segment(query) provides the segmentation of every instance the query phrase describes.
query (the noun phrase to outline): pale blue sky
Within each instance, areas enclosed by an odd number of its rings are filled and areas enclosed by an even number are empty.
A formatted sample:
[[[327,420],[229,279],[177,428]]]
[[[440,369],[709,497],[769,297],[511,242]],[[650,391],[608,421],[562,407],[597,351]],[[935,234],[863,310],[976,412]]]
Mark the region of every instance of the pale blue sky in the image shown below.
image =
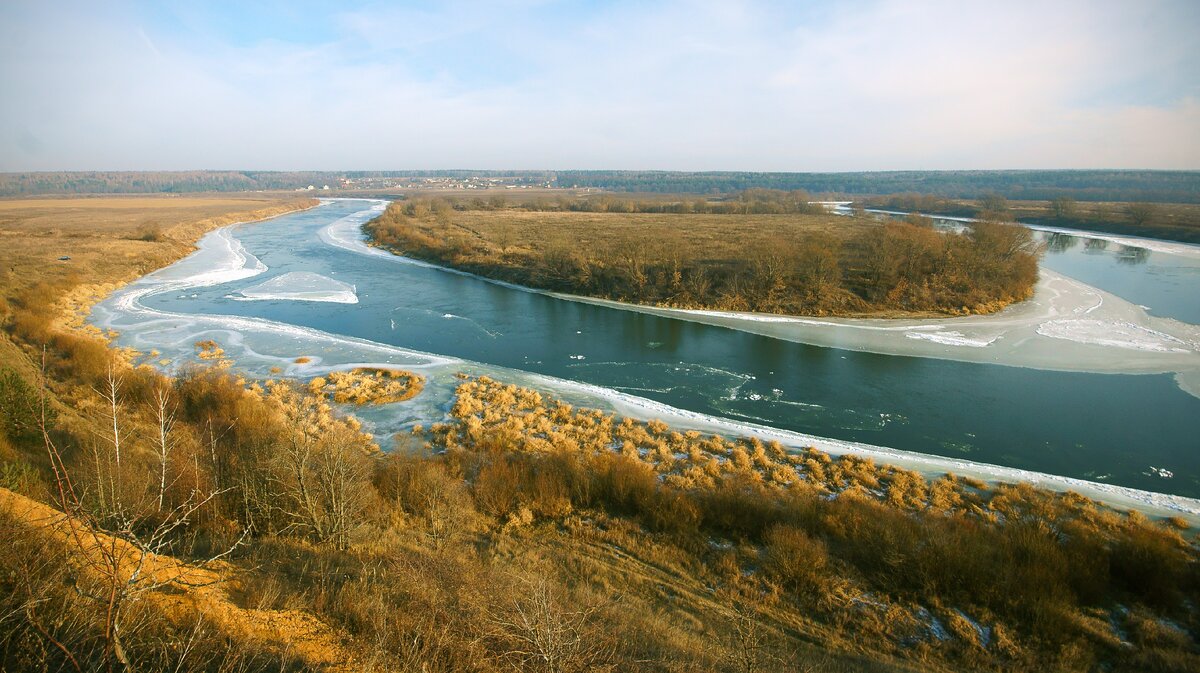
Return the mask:
[[[254,169],[589,168],[806,171],[965,168],[1200,168],[1200,3],[1193,0],[990,1],[736,2],[256,2],[64,2],[4,0],[0,10],[0,170],[249,168]]]

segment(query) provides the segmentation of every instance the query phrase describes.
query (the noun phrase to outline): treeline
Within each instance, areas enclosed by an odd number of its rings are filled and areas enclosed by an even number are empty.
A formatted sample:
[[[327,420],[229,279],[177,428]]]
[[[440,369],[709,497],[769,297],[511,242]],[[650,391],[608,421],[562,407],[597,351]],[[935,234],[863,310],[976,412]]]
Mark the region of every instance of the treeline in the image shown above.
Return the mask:
[[[824,206],[813,202],[813,196],[802,190],[787,191],[763,189],[749,189],[716,198],[667,195],[647,198],[647,195],[630,194],[544,195],[528,198],[517,198],[503,193],[471,197],[460,196],[416,197],[406,200],[402,208],[406,215],[420,217],[448,211],[493,211],[514,208],[530,212],[648,213],[695,214],[823,214],[827,212]]]
[[[497,279],[548,290],[661,306],[806,315],[856,315],[892,311],[961,313],[986,313],[1031,296],[1036,279],[1039,250],[1026,228],[984,221],[962,234],[939,233],[921,219],[860,227],[848,232],[837,229],[766,234],[735,224],[720,236],[738,236],[742,247],[736,255],[715,257],[703,241],[680,235],[682,230],[694,231],[699,220],[612,221],[606,237],[589,237],[589,232],[556,227],[551,219],[520,222],[526,233],[525,245],[513,246],[509,226],[500,219],[472,222],[469,235],[453,221],[454,206],[448,202],[398,202],[365,227],[374,241],[397,252]],[[710,205],[708,212],[806,212],[811,206],[791,193],[747,192],[745,199]],[[757,196],[785,194],[783,203]],[[683,202],[650,206],[668,211]]]
[[[815,193],[851,195],[885,195],[909,192],[925,193],[944,198],[974,199],[992,191],[1011,199],[1048,200],[1061,196],[1090,201],[1149,201],[1183,203],[1200,203],[1200,171],[1106,170],[996,170],[992,171],[899,171],[824,173],[690,172],[664,171],[560,171],[556,173],[558,187],[590,187],[622,192],[650,192],[720,194],[755,188],[787,190],[804,190]]]
[[[65,194],[168,193],[259,191],[301,189],[311,185],[319,188],[325,185],[337,186],[342,179],[379,178],[419,178],[432,177],[465,178],[478,177],[519,178],[527,184],[539,184],[552,179],[552,173],[533,171],[481,171],[459,170],[429,171],[203,171],[101,171],[0,173],[0,196],[19,196]]]
[[[549,183],[560,189],[589,188],[614,192],[719,195],[757,189],[849,196],[884,196],[907,193],[923,193],[946,199],[976,199],[992,192],[1013,200],[1049,200],[1064,196],[1081,201],[1200,203],[1200,171],[1112,170],[906,171],[815,173],[634,171],[406,170],[401,171],[300,171],[52,172],[0,173],[0,196],[89,193],[170,193],[216,191],[283,190],[337,184],[343,179],[380,178],[514,178],[517,184],[539,185]]]

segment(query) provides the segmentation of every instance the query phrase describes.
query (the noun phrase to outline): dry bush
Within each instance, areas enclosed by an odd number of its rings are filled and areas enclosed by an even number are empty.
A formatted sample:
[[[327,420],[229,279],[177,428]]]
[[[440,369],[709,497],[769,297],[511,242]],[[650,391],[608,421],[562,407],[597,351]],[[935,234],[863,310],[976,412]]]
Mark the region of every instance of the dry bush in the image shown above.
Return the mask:
[[[470,493],[464,483],[449,476],[437,459],[397,454],[391,454],[382,461],[372,480],[381,496],[399,510],[411,516],[424,531],[435,546],[440,546],[464,532],[464,527],[469,527],[474,516],[474,508]]]
[[[640,423],[580,409],[484,378],[463,379],[449,423],[436,425],[429,436],[452,472],[466,476],[479,501],[496,513],[533,500],[536,493],[569,494],[573,514],[558,520],[581,539],[606,539],[656,563],[675,563],[663,545],[704,560],[683,573],[731,584],[766,577],[792,599],[780,605],[812,606],[840,632],[901,655],[987,667],[1003,659],[1028,664],[1038,656],[1068,670],[1106,660],[1119,668],[1127,659],[1108,649],[1111,639],[1087,612],[1119,601],[1170,614],[1193,614],[1188,601],[1197,595],[1195,554],[1171,527],[1113,511],[1074,493],[1057,494],[1022,485],[993,487],[950,475],[931,481],[915,473],[848,456],[835,458],[810,449],[796,454],[752,440],[732,440],[673,431],[663,423]],[[944,644],[930,633],[930,608],[959,633]],[[1167,660],[1188,650],[1181,640],[1154,645]],[[992,636],[986,649],[982,634],[960,614],[971,614]],[[1135,583],[1134,567],[1162,578]],[[581,522],[603,516],[604,527],[591,528]]]
[[[788,525],[777,525],[768,530],[765,536],[766,557],[764,561],[764,568],[782,584],[792,590],[802,594],[818,589],[824,582],[830,560],[826,545],[820,540],[814,538],[802,530]]]
[[[516,511],[521,499],[521,482],[526,474],[514,460],[503,456],[497,456],[485,464],[479,471],[472,484],[472,491],[475,501],[485,513],[503,519]]]
[[[615,670],[617,644],[611,633],[601,627],[598,613],[603,604],[580,602],[578,597],[567,595],[562,588],[542,574],[530,577],[518,576],[510,590],[511,599],[501,601],[489,610],[490,634],[499,659],[516,670],[552,673],[577,673]]]

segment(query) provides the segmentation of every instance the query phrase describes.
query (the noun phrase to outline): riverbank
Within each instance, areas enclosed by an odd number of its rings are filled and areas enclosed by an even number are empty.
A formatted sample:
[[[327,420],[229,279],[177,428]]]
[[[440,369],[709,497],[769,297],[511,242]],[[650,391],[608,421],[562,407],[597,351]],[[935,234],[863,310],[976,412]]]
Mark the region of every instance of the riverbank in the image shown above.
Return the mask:
[[[547,547],[562,551],[562,556],[536,566],[541,576],[553,576],[564,568],[574,583],[584,577],[607,586],[625,586],[620,614],[630,615],[639,601],[662,596],[662,608],[650,614],[669,615],[678,610],[693,610],[707,620],[721,613],[711,594],[708,569],[730,567],[730,558],[739,561],[731,574],[754,581],[765,571],[758,551],[775,544],[776,537],[749,538],[742,520],[762,528],[778,510],[768,498],[756,501],[771,505],[763,510],[747,508],[749,500],[736,497],[753,476],[744,483],[730,466],[737,467],[743,459],[737,450],[703,453],[704,463],[672,463],[679,468],[663,475],[675,478],[694,465],[706,470],[710,460],[728,459],[717,471],[729,474],[730,488],[699,499],[695,491],[683,491],[683,497],[695,497],[708,508],[701,510],[674,506],[680,499],[646,500],[640,495],[605,501],[604,507],[577,494],[603,492],[611,473],[599,469],[604,463],[573,462],[569,459],[579,455],[568,441],[547,433],[556,442],[557,450],[537,453],[512,451],[504,433],[525,418],[505,411],[473,436],[469,435],[478,424],[470,409],[457,420],[456,429],[478,441],[469,445],[492,462],[480,469],[459,470],[462,454],[453,450],[427,457],[419,448],[432,433],[413,435],[414,425],[445,417],[447,410],[470,397],[455,394],[464,381],[456,376],[460,372],[485,374],[499,381],[530,387],[569,401],[578,426],[601,427],[590,408],[627,417],[661,421],[645,426],[664,442],[673,442],[672,431],[691,439],[687,431],[693,427],[703,434],[714,433],[727,437],[757,436],[770,448],[769,439],[778,439],[792,457],[828,466],[827,474],[844,473],[861,464],[860,457],[873,457],[878,465],[912,465],[933,484],[964,483],[972,494],[976,488],[969,479],[937,479],[948,470],[962,476],[983,475],[988,493],[1030,494],[1032,499],[1013,498],[1014,509],[996,509],[998,522],[979,524],[1019,533],[1025,529],[1002,525],[1028,515],[1017,502],[1037,502],[1037,523],[1054,526],[1040,505],[1071,507],[1083,500],[1073,495],[1057,495],[1023,487],[1013,488],[997,484],[1028,481],[1047,489],[1083,493],[1122,511],[1115,514],[1104,507],[1096,508],[1114,521],[1128,521],[1135,529],[1167,530],[1160,522],[1144,523],[1138,514],[1128,515],[1123,510],[1132,509],[1158,517],[1181,516],[1184,524],[1196,525],[1196,502],[1180,498],[1015,470],[896,451],[854,443],[808,437],[697,414],[610,389],[448,358],[436,361],[430,356],[423,372],[429,379],[424,391],[411,401],[377,408],[362,407],[376,436],[385,437],[404,429],[399,449],[389,455],[387,465],[400,465],[393,471],[380,471],[379,478],[365,484],[360,492],[374,495],[373,484],[381,484],[379,504],[372,502],[370,513],[361,520],[367,530],[345,558],[366,559],[363,565],[369,567],[377,560],[372,551],[389,560],[385,568],[398,567],[396,560],[409,558],[387,544],[401,536],[413,547],[445,559],[447,549],[485,550],[489,569],[514,557],[523,562],[522,552],[545,556]],[[388,296],[376,317],[386,322],[400,295],[409,295],[442,316],[443,311],[458,310],[438,305],[439,297],[410,274],[397,274],[400,281],[387,286],[350,272],[368,264],[344,255],[311,254],[312,249],[322,247],[317,241],[348,240],[351,249],[392,263],[410,265],[414,262],[363,245],[357,228],[371,213],[367,203],[353,210],[343,205],[326,225],[314,214],[254,230],[277,229],[273,237],[257,236],[249,228],[235,231],[223,230],[209,234],[197,255],[128,287],[129,294],[118,293],[115,299],[129,298],[132,315],[117,313],[121,306],[107,303],[99,311],[112,310],[117,320],[108,326],[123,332],[123,342],[164,349],[163,356],[185,352],[200,338],[215,338],[227,347],[226,355],[234,359],[237,373],[269,375],[269,367],[283,367],[282,374],[303,378],[346,369],[354,363],[380,362],[394,366],[397,361],[428,356],[388,345],[386,336],[375,341],[338,334],[345,322],[334,323],[325,331],[286,323],[286,314],[276,314],[277,321],[241,316],[221,316],[222,312],[260,306],[264,303],[221,303],[229,291],[258,284],[262,277],[277,277],[301,266],[357,285],[363,303],[350,305],[275,299],[278,304],[295,307],[297,316],[327,310],[344,320],[367,320],[366,311],[380,308],[371,298]],[[863,607],[858,598],[868,592],[873,596],[893,596],[899,586],[892,570],[879,571],[877,584],[856,583],[843,593],[847,581],[859,582],[852,566],[841,565],[850,556],[841,551],[851,544],[866,550],[866,559],[916,558],[909,551],[926,554],[948,549],[969,563],[972,558],[997,559],[996,570],[982,573],[986,580],[970,582],[967,594],[978,595],[987,586],[994,586],[1021,564],[999,555],[982,553],[979,547],[948,540],[939,527],[949,518],[939,512],[913,516],[907,510],[874,501],[883,494],[861,495],[863,489],[873,488],[902,499],[913,489],[892,487],[920,483],[890,468],[856,469],[853,473],[865,477],[848,485],[862,488],[824,492],[815,498],[810,520],[828,523],[828,527],[806,529],[819,550],[826,544],[831,550],[830,581],[821,585],[833,588],[834,608],[792,608],[790,593],[785,609],[768,608],[772,624],[786,623],[790,632],[801,632],[823,644],[830,642],[827,627],[835,618],[855,625],[875,618],[877,607]],[[910,602],[898,607],[892,597],[878,613],[887,637],[861,636],[848,640],[855,647],[887,648],[904,638],[899,626],[910,622],[896,618],[897,614],[919,615],[922,620],[940,619],[946,624],[959,609],[993,633],[1005,633],[1018,643],[1041,642],[995,629],[1002,621],[1008,630],[1014,622],[999,619],[967,599],[946,600],[948,608],[928,607],[932,593],[920,590]],[[380,614],[438,615],[437,629],[445,630],[445,615],[413,603],[413,597],[428,594],[410,591],[387,593],[398,573],[360,573],[375,583],[363,589],[361,582],[348,583],[343,605],[371,605],[363,596],[380,596]],[[702,534],[666,554],[662,549],[663,530],[655,521],[673,522],[678,513],[686,519],[689,511],[700,511],[705,527]],[[252,543],[256,562],[275,548],[307,565],[310,553],[334,554],[326,548],[306,541],[288,542],[293,532]],[[470,567],[414,563],[400,568],[434,568],[435,572],[413,577],[412,582],[424,587],[458,582],[460,578],[479,578]],[[414,483],[433,485],[420,491],[439,494],[434,505],[424,508],[392,506],[393,498],[405,497],[404,485]],[[749,512],[728,530],[736,531],[730,538],[708,523],[711,513]],[[652,490],[660,481],[649,465],[619,474],[630,478],[633,484],[649,484]],[[284,586],[301,606],[312,585],[293,580]],[[808,446],[857,458],[847,460],[829,459],[802,450]],[[720,624],[692,620],[690,628],[710,633],[720,632]],[[309,257],[289,257],[279,253],[283,244],[310,251]],[[462,310],[461,317],[445,318],[445,325],[471,318],[488,325],[484,316]],[[916,519],[933,522],[931,532],[906,533]],[[1097,541],[1098,537],[1071,526],[1069,540]],[[445,478],[428,482],[429,465],[445,466]],[[645,463],[675,456],[669,443],[667,453],[647,451]],[[862,518],[843,519],[832,514],[864,506]],[[898,553],[893,545],[896,530],[913,543]],[[552,479],[573,464],[582,466],[566,482]],[[539,461],[526,479],[518,469],[528,460]],[[745,456],[758,465],[753,442],[745,441]],[[901,480],[875,485],[868,481],[874,474]],[[832,535],[833,521],[851,521],[840,535]],[[913,651],[911,639],[895,647],[902,657]],[[941,563],[907,564],[904,568],[944,568]],[[535,430],[518,435],[530,443],[542,439]],[[455,276],[456,284],[498,289]],[[937,662],[926,658],[920,663],[924,669],[937,670]],[[390,528],[376,527],[379,520],[403,522]],[[1021,580],[1014,583],[1037,595],[1042,593]],[[264,563],[265,573],[289,565]],[[371,263],[371,267],[387,267],[381,273],[396,273],[396,267]],[[178,302],[156,301],[152,294],[159,291],[158,300],[186,296]],[[962,622],[967,639],[975,632],[968,622]],[[377,623],[368,619],[347,620],[353,625]],[[587,558],[588,566],[581,571],[574,559]],[[437,605],[456,605],[435,594]],[[638,630],[661,632],[639,621]],[[493,577],[484,575],[480,586],[492,585]],[[1101,558],[1086,548],[1083,559]],[[1033,567],[1065,567],[1039,561]],[[506,498],[514,489],[523,494],[518,498]],[[444,277],[445,271],[429,272],[424,275]],[[653,447],[649,443],[634,445],[634,450]],[[1000,550],[1013,550],[1012,544],[993,547]],[[197,280],[209,285],[187,287]],[[1031,661],[1045,660],[1040,651]],[[502,550],[497,561],[492,549]],[[780,467],[777,458],[768,467]],[[1162,584],[1163,573],[1153,575]],[[1074,563],[1064,566],[1074,569],[1081,566]],[[1002,591],[1009,604],[1013,597]],[[455,632],[470,633],[466,626]],[[522,550],[510,556],[507,550]],[[508,393],[498,390],[496,398]],[[860,528],[860,522],[874,527]],[[983,666],[975,659],[974,668]],[[570,305],[555,301],[562,308]],[[614,454],[613,460],[625,460]]]
[[[730,328],[799,343],[892,355],[925,357],[1063,371],[1148,374],[1173,372],[1182,375],[1200,370],[1200,326],[1152,316],[1139,306],[1065,276],[1043,269],[1033,298],[992,315],[926,320],[893,319],[885,320],[792,317],[750,313],[659,308],[557,293],[551,296]]]
[[[1035,231],[1064,234],[1082,238],[1101,240],[1122,245],[1193,258],[1200,258],[1200,243],[1192,241],[1154,238],[1133,234],[1088,230],[1057,225],[1021,221],[1016,223]],[[947,215],[909,211],[870,208],[865,212],[901,217],[913,214],[929,217],[934,220],[941,220],[966,224],[976,222],[976,218],[962,215]],[[839,212],[850,212],[849,202],[829,202]]]
[[[987,486],[959,477],[941,477],[949,463],[924,456],[928,482],[905,471],[863,462],[871,447],[844,444],[845,460],[802,449],[815,444],[796,434],[782,442],[791,452],[750,440],[719,440],[685,432],[689,425],[707,425],[726,438],[773,433],[654,405],[641,398],[544,377],[538,386],[655,422],[599,421],[595,410],[551,404],[514,413],[502,406],[509,395],[533,396],[497,383],[486,396],[464,395],[459,372],[495,368],[431,356],[429,389],[410,401],[381,408],[420,404],[425,422],[452,414],[454,425],[415,436],[449,448],[435,455],[400,450],[371,466],[332,462],[347,498],[335,500],[348,530],[343,552],[322,529],[287,526],[281,534],[248,537],[223,578],[258,606],[286,600],[289,620],[358,643],[362,632],[361,610],[416,615],[429,613],[406,582],[425,588],[458,581],[494,611],[510,597],[486,592],[505,585],[499,573],[534,573],[570,588],[581,582],[626,586],[622,603],[608,612],[606,631],[665,633],[675,612],[703,615],[673,628],[716,633],[726,626],[709,588],[724,582],[772,582],[784,599],[747,617],[803,635],[802,642],[868,656],[883,668],[903,668],[914,633],[931,647],[969,647],[975,632],[969,622],[951,639],[925,637],[926,623],[952,622],[961,610],[993,633],[1006,633],[1006,656],[1042,660],[1042,642],[1021,616],[1001,611],[1015,599],[985,602],[985,581],[959,573],[962,548],[993,566],[969,565],[989,582],[1008,577],[1024,596],[1044,594],[1021,574],[1063,554],[1094,554],[1093,548],[1045,549],[1033,557],[1006,561],[1008,522],[1029,506],[1049,525],[1088,522],[1086,540],[1166,540],[1172,551],[1160,552],[1173,570],[1185,544],[1177,531],[1194,520],[1185,498],[1155,498],[1116,486],[1106,493],[1114,505],[1180,518],[1164,524],[1027,487]],[[100,318],[120,309],[150,328],[161,348],[190,349],[200,335],[223,330],[235,368],[219,387],[193,376],[187,403],[217,404],[214,416],[187,411],[203,433],[204,419],[230,422],[230,432],[211,439],[221,456],[235,457],[247,485],[286,484],[289,438],[301,442],[315,423],[293,422],[264,439],[259,415],[231,416],[229,410],[244,410],[241,359],[288,356],[298,379],[372,354],[394,360],[413,351],[260,319],[161,311],[139,303],[158,293],[193,294],[204,287],[219,295],[270,270],[228,227],[206,234],[193,255],[119,290],[96,311]],[[782,524],[799,530],[801,549],[816,547],[819,600],[759,556],[794,558],[796,534],[771,533]],[[896,554],[924,554],[955,583],[933,590],[875,570]],[[244,498],[269,505],[253,512],[254,522],[295,504],[285,491],[232,491],[221,510],[221,529],[240,530]],[[363,579],[335,588],[335,601],[310,600],[313,583],[299,568],[336,563]],[[522,434],[528,441],[563,441],[551,451],[528,452],[499,444],[527,410],[537,419],[558,423],[544,435]],[[570,444],[577,429],[603,434],[607,424],[635,443],[629,455]],[[325,640],[282,629],[263,637],[272,648],[276,637],[311,645]],[[811,493],[783,468],[825,476]],[[372,211],[365,209],[330,225],[353,231]],[[924,669],[960,660],[940,652],[919,657]],[[672,451],[678,432],[697,453],[684,461]],[[1120,580],[1101,576],[1094,585],[1105,595],[1123,589]],[[653,650],[677,662],[684,645],[655,644]],[[459,461],[471,461],[460,448],[494,461],[463,471]],[[872,523],[905,535],[885,539],[859,524]],[[481,432],[471,405],[484,401],[487,432]],[[903,453],[879,450],[878,463],[899,463]],[[3,565],[16,568],[28,536]],[[519,381],[528,374],[500,370],[496,379]],[[464,620],[455,632],[473,633],[485,626]],[[677,480],[694,476],[709,485],[688,488]],[[206,445],[196,458],[200,469],[210,470]],[[880,596],[865,613],[856,596]],[[1114,543],[1114,564],[1127,557],[1123,543]],[[425,563],[427,555],[455,559],[450,565]],[[1061,608],[1080,612],[1086,602],[1062,601]],[[649,655],[629,654],[629,669]],[[509,549],[530,549],[539,555],[509,554]],[[954,537],[942,506],[953,512]],[[665,487],[654,475],[669,467]],[[400,572],[383,559],[405,561]],[[56,575],[43,585],[65,587]],[[303,363],[293,355],[320,354]],[[129,329],[118,321],[103,328]],[[456,605],[435,595],[438,605]],[[1064,479],[1056,486],[1076,490]]]
[[[1145,193],[1134,192],[1119,201],[1076,200],[1064,194],[1052,200],[1015,200],[993,199],[987,203],[982,200],[945,199],[930,195],[913,194],[867,197],[864,202],[868,209],[875,208],[906,212],[919,211],[933,217],[975,217],[990,207],[1005,211],[1012,220],[1028,226],[1058,227],[1093,233],[1184,242],[1195,244],[1200,243],[1200,204],[1173,201],[1161,194],[1156,198]],[[1194,202],[1194,194],[1184,198]]]
[[[318,202],[310,198],[226,195],[54,198],[0,200],[0,317],[6,328],[0,335],[0,361],[26,380],[37,381],[42,346],[53,343],[71,353],[69,366],[49,381],[52,393],[65,396],[60,407],[65,416],[86,425],[74,412],[75,404],[67,402],[88,391],[60,382],[90,368],[103,368],[107,360],[106,335],[84,321],[91,307],[108,294],[150,272],[173,263],[196,251],[196,242],[209,232],[241,222],[260,220],[316,206]],[[0,457],[7,452],[0,446]]]

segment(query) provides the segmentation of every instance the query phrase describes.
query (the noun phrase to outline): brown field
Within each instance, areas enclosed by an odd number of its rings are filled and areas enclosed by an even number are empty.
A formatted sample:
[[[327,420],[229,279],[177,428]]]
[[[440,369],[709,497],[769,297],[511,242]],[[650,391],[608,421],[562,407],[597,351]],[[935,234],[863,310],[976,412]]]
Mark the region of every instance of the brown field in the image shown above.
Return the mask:
[[[62,284],[123,282],[160,267],[185,254],[204,231],[237,221],[259,219],[310,204],[310,198],[253,195],[223,196],[159,196],[23,199],[0,200],[0,280],[6,299],[38,283]],[[57,261],[60,256],[72,257],[69,261]]]
[[[1184,204],[1162,203],[1134,204],[1107,202],[1075,202],[1072,213],[1064,217],[1057,217],[1049,201],[1014,201],[1009,204],[1017,221],[1113,233],[1145,236],[1200,243],[1200,204]]]
[[[746,215],[734,217],[718,214],[609,213],[581,212],[536,212],[514,209],[497,211],[472,210],[454,213],[450,222],[452,230],[501,248],[507,253],[522,251],[541,251],[559,245],[576,245],[585,251],[615,250],[632,243],[646,250],[649,257],[666,257],[674,251],[681,257],[704,257],[719,260],[743,259],[756,245],[777,239],[825,235],[846,238],[873,226],[858,220],[832,215]]]
[[[1072,228],[1099,232],[1150,237],[1196,243],[1200,243],[1200,204],[1103,202],[1064,200],[1058,203],[1041,200],[1000,200],[994,205],[1001,205],[1004,216],[1023,223]],[[986,199],[978,201],[940,198],[928,195],[901,194],[883,197],[871,197],[864,200],[868,206],[890,208],[898,210],[962,216],[976,216],[989,207]]]

